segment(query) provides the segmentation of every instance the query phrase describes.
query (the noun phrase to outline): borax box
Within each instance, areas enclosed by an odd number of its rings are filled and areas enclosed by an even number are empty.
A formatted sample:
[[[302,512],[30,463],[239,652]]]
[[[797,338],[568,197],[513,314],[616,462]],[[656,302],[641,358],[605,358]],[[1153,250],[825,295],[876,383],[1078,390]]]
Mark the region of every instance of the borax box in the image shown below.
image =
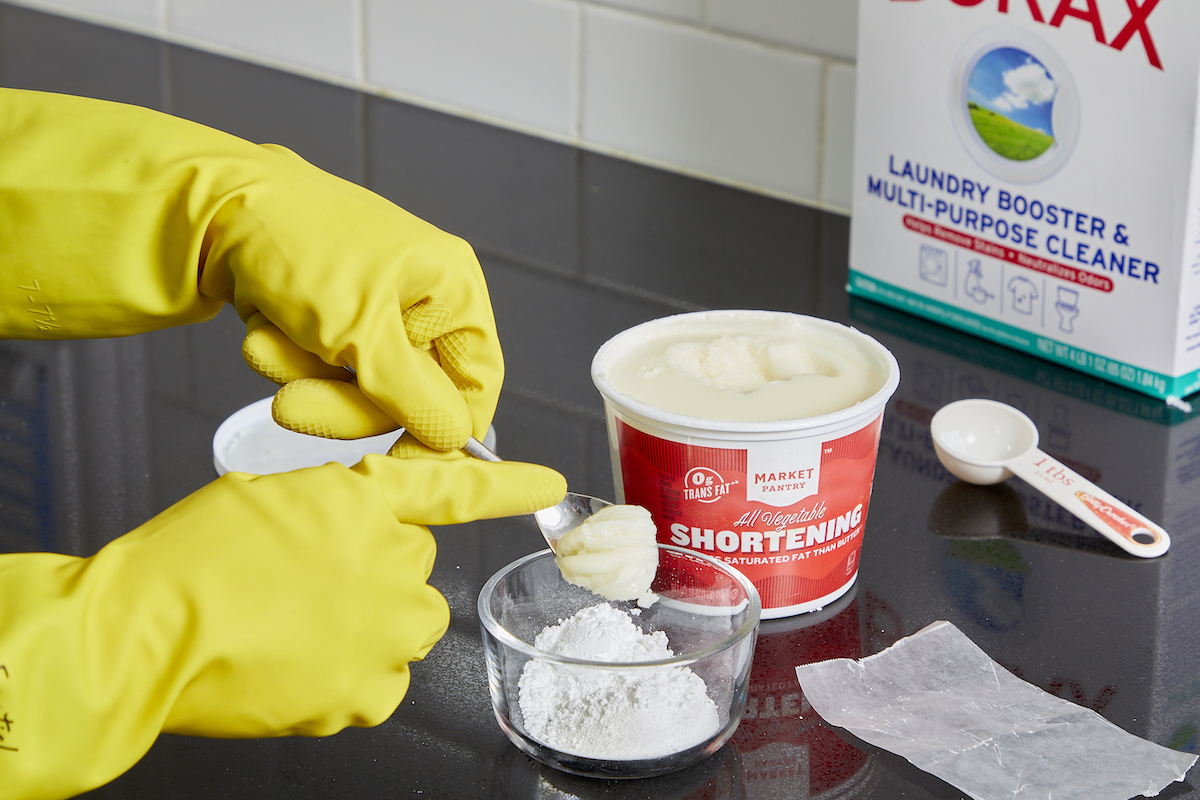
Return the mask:
[[[850,291],[1170,401],[1200,389],[1200,179],[1196,121],[1200,68],[1200,0],[860,0]]]

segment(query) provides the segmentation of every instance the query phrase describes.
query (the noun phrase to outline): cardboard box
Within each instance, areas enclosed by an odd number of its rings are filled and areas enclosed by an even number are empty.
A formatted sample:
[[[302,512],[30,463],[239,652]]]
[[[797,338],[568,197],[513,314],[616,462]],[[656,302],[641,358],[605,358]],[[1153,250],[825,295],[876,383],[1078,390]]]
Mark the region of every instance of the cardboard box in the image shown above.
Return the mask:
[[[1200,3],[1193,0],[861,0],[849,291],[1169,401],[1200,390],[1200,185],[1196,119],[1200,69]]]

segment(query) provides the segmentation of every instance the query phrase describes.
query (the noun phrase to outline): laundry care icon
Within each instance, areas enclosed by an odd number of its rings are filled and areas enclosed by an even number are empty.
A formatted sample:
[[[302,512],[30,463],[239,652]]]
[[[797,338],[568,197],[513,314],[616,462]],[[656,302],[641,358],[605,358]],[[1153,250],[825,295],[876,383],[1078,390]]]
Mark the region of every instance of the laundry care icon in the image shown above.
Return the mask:
[[[968,272],[964,282],[964,293],[978,304],[983,305],[996,296],[988,291],[984,285],[981,261],[973,258],[968,264]]]
[[[1064,287],[1059,287],[1057,300],[1055,306],[1059,316],[1059,330],[1068,333],[1072,333],[1074,320],[1079,314],[1078,301],[1079,295],[1078,291]]]
[[[1009,280],[1007,288],[1011,296],[1011,307],[1014,311],[1026,315],[1031,315],[1034,310],[1034,302],[1040,296],[1036,285],[1030,280],[1022,275]]]
[[[949,259],[947,251],[923,243],[920,247],[919,262],[919,274],[922,280],[944,287],[948,285],[949,279]]]

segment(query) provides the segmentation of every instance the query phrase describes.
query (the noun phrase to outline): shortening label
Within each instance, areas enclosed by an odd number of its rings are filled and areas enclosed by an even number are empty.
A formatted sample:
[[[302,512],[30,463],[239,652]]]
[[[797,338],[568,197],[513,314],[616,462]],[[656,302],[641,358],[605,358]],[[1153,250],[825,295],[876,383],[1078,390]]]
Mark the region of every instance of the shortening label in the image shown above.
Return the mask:
[[[636,428],[618,417],[616,426],[625,502],[647,507],[656,522],[659,542],[695,549],[736,567],[753,582],[761,597],[763,610],[791,608],[830,600],[849,587],[856,576],[883,415],[853,432],[831,439],[809,438],[749,443],[739,447],[703,446],[664,439]]]

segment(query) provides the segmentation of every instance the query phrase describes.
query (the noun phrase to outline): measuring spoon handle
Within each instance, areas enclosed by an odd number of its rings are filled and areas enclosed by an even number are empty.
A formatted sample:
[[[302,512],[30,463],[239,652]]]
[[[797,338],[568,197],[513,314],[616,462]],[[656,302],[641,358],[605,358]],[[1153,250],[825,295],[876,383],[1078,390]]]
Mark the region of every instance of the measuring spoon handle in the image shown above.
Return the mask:
[[[1156,557],[1166,552],[1170,545],[1170,538],[1165,530],[1054,458],[1035,447],[1006,463],[1008,469],[1051,498],[1129,553],[1144,558]]]

